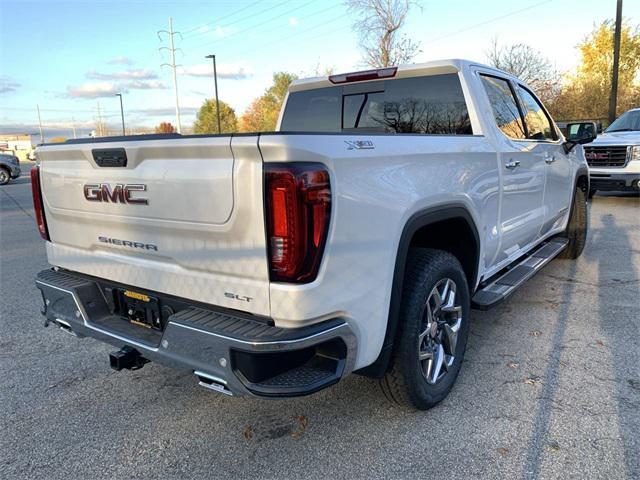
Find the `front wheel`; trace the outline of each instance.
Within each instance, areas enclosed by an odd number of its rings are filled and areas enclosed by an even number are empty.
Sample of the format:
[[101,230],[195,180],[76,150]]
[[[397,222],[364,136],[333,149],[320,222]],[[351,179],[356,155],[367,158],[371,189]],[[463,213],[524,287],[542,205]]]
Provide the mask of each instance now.
[[465,351],[469,328],[470,297],[466,277],[459,260],[448,252],[431,249],[415,248],[410,251],[404,280],[398,330],[390,369],[381,381],[381,387],[386,397],[394,403],[422,410],[430,408],[445,398],[451,389],[459,373]]
[[568,244],[566,248],[557,258],[576,259],[581,255],[586,242],[588,227],[587,193],[578,185],[574,194],[570,217],[568,223],[564,236],[568,239]]
[[10,180],[10,173],[4,168],[0,168],[0,185],[6,185]]

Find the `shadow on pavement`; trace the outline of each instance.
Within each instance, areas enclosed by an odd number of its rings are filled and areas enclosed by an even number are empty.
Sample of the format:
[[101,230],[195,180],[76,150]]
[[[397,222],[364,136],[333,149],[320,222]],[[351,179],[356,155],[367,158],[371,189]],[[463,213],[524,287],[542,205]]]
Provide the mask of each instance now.
[[[576,284],[572,282],[566,282],[561,292],[562,302],[559,306],[557,313],[558,317],[556,329],[553,335],[551,348],[548,361],[543,376],[544,387],[540,395],[538,406],[533,422],[533,429],[529,439],[523,473],[523,478],[529,478],[536,479],[540,477],[542,463],[544,452],[545,441],[549,432],[554,398],[557,392],[562,369],[560,363],[563,350],[563,342],[570,317],[569,313]],[[569,278],[575,278],[577,267],[576,261],[570,260],[563,260],[571,263],[565,275]]]
[[[610,350],[613,370],[608,374],[612,376],[615,399],[617,403],[618,424],[624,449],[623,453],[629,478],[640,478],[640,462],[637,455],[640,445],[640,365],[638,361],[639,338],[640,334],[638,310],[640,303],[640,283],[635,268],[632,245],[629,239],[629,230],[638,226],[625,227],[617,224],[613,214],[605,214],[601,216],[602,228],[596,230],[593,241],[597,244],[606,241],[606,237],[614,238],[617,248],[615,252],[593,256],[598,265],[598,314],[600,331],[606,336],[605,343]],[[635,305],[624,304],[622,298],[631,298],[637,300]],[[615,294],[618,289],[631,289],[624,296]],[[615,260],[610,256],[615,254]]]

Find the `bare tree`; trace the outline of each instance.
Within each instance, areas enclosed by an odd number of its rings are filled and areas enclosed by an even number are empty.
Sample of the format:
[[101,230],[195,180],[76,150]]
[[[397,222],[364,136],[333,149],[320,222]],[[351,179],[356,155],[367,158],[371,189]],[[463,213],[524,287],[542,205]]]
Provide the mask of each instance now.
[[419,45],[400,32],[411,6],[417,4],[412,0],[345,0],[349,11],[358,17],[353,27],[359,35],[364,60],[368,65],[378,68],[391,66],[409,62],[420,52]]
[[497,38],[493,38],[490,48],[486,53],[488,61],[492,66],[512,74],[526,83],[539,95],[544,102],[553,98],[559,93],[560,85],[560,75],[547,58],[543,57],[540,52],[528,45],[521,43],[503,46],[499,45]]

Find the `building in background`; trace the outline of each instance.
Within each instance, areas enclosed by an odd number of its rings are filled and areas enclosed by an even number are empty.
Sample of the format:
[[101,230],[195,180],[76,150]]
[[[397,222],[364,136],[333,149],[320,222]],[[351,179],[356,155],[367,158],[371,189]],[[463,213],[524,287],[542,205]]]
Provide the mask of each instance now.
[[0,151],[4,150],[13,151],[18,158],[22,161],[26,160],[28,155],[33,149],[32,134],[0,134]]

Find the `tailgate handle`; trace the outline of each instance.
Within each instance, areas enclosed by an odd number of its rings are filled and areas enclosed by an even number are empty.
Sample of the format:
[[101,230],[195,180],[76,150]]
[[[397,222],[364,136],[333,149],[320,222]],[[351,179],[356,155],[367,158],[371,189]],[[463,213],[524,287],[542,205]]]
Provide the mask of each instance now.
[[93,159],[99,167],[125,167],[127,163],[126,149],[122,148],[112,148],[110,149],[93,149],[92,151]]

